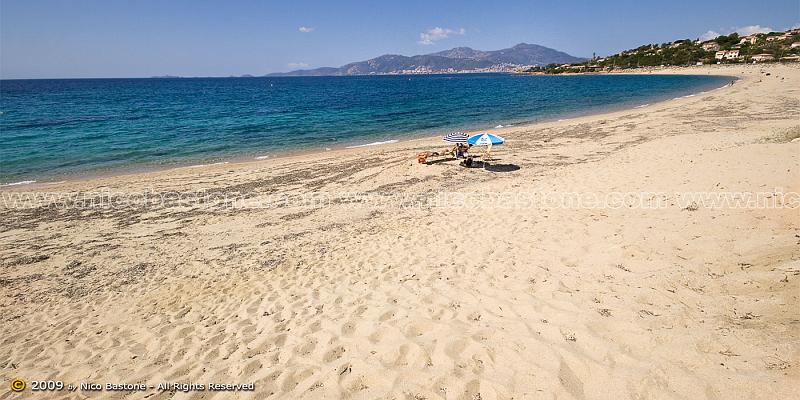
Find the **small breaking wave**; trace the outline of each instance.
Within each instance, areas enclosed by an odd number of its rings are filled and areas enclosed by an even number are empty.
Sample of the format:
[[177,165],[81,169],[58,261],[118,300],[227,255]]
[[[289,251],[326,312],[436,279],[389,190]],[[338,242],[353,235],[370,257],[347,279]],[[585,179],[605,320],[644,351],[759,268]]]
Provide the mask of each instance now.
[[388,140],[386,141],[382,141],[365,144],[359,145],[347,146],[348,149],[365,147],[381,145],[387,144],[396,143],[399,141],[397,140]]
[[201,164],[192,165],[184,167],[185,168],[200,168],[209,166],[222,165],[228,164],[230,162],[215,162],[217,163]]
[[26,181],[22,181],[5,184],[0,186],[14,186],[31,184],[37,182],[34,180],[24,180]]

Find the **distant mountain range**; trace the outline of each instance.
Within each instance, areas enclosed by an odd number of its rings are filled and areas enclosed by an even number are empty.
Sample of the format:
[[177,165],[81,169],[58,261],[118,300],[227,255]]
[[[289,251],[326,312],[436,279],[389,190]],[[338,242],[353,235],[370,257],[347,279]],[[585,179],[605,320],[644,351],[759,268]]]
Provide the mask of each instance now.
[[369,60],[351,63],[340,67],[327,67],[270,74],[266,76],[335,76],[358,75],[389,74],[439,73],[458,72],[500,72],[511,71],[518,66],[539,66],[551,64],[568,64],[582,62],[587,59],[577,57],[546,47],[534,44],[521,43],[510,48],[492,51],[485,51],[477,50],[467,47],[459,47],[430,54],[410,56],[394,55],[383,55]]

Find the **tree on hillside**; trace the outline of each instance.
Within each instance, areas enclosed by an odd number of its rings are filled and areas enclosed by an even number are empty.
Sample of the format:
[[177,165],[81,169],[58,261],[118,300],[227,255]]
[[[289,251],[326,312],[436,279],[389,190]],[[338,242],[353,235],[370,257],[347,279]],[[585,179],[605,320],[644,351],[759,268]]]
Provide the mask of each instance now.
[[729,50],[733,46],[739,44],[740,39],[739,34],[735,32],[729,35],[724,35],[717,37],[714,41],[719,45],[721,49],[725,50]]

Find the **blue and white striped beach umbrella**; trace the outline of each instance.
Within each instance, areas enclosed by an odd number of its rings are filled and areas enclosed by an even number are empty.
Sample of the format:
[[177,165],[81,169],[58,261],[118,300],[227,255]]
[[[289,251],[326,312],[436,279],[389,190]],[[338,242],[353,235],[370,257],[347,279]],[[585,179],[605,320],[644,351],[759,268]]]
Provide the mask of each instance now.
[[453,133],[449,133],[443,137],[443,140],[447,142],[456,143],[467,143],[467,141],[469,137],[470,136],[465,133],[461,132],[451,132]]
[[468,138],[467,143],[474,145],[497,145],[505,143],[505,139],[499,136],[489,133],[483,133]]

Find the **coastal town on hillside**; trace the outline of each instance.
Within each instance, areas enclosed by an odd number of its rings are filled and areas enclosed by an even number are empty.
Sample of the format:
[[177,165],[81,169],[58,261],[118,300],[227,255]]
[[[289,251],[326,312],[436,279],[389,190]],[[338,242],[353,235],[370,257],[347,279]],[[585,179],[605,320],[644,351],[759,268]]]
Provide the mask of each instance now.
[[758,33],[742,36],[735,32],[728,35],[722,35],[710,40],[678,40],[670,43],[645,45],[606,57],[594,57],[585,62],[568,64],[522,67],[516,68],[514,72],[542,74],[607,72],[618,70],[641,68],[719,64],[779,62],[800,62],[800,28],[794,28],[783,32]]
[[495,64],[484,68],[462,69],[451,68],[441,69],[435,69],[429,66],[418,66],[412,69],[406,69],[394,71],[383,74],[384,75],[403,75],[426,74],[453,74],[476,73],[509,73],[518,72],[522,68],[529,68],[532,66],[521,66],[517,64],[505,63]]

